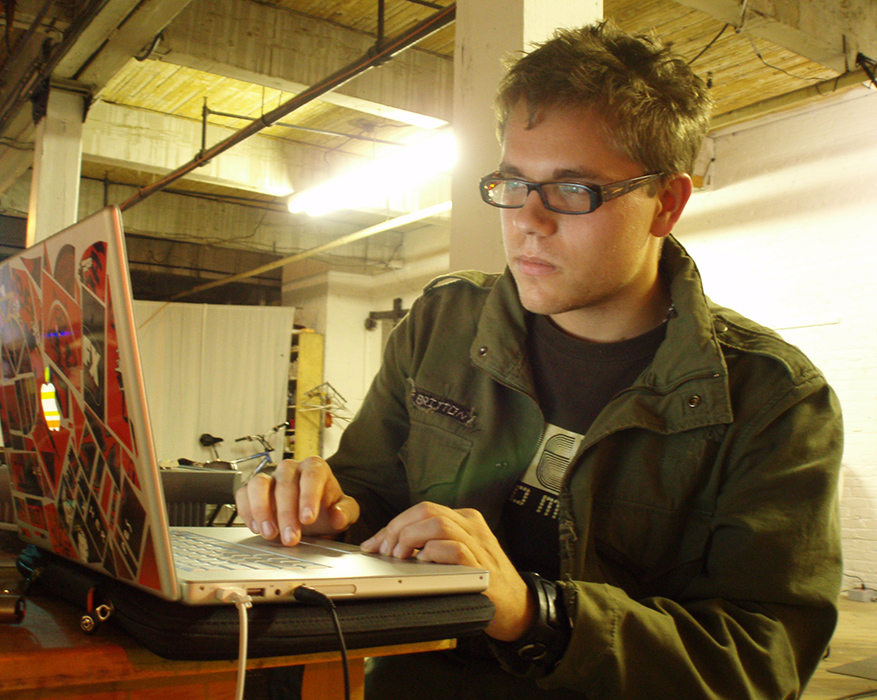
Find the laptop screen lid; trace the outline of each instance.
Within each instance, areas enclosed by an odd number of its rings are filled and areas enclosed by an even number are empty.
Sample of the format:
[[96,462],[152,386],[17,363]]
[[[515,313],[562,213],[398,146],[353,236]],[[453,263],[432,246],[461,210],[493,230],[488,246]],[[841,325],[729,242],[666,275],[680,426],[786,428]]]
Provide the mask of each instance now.
[[[131,286],[119,209],[109,207],[0,264],[0,308],[3,372],[0,381],[0,421],[11,474],[15,524],[23,540],[166,598],[194,604],[218,603],[215,592],[229,585],[260,592],[255,601],[290,601],[292,588],[305,581],[331,595],[372,597],[477,591],[486,588],[487,574],[482,570],[391,559],[362,554],[352,547],[313,540],[292,550],[261,541],[244,528],[199,528],[201,534],[232,541],[254,556],[261,547],[276,557],[288,557],[288,565],[262,570],[250,564],[237,571],[175,571],[164,498],[152,438],[133,315]],[[306,558],[313,558],[313,566],[299,566]]]
[[134,331],[130,284],[119,209],[109,207],[0,263],[0,316],[3,322],[0,416],[7,459],[11,472],[15,522],[22,540],[169,598],[178,597],[166,522],[165,507],[156,471]]

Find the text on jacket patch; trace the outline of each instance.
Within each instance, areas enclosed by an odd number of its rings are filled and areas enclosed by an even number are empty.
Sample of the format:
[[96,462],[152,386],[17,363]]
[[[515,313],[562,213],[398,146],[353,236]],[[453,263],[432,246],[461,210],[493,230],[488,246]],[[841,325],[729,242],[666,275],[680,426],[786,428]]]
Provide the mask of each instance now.
[[411,392],[411,398],[413,407],[419,410],[443,415],[467,427],[472,427],[476,419],[475,410],[460,405],[446,398],[441,397],[425,390],[414,387]]

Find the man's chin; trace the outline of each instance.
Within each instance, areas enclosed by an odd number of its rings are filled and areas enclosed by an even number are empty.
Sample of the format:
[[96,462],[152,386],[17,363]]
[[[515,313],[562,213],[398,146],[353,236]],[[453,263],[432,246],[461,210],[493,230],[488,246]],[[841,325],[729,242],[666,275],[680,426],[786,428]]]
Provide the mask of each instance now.
[[552,315],[566,310],[555,300],[536,295],[519,294],[519,299],[524,309],[531,313],[543,315]]

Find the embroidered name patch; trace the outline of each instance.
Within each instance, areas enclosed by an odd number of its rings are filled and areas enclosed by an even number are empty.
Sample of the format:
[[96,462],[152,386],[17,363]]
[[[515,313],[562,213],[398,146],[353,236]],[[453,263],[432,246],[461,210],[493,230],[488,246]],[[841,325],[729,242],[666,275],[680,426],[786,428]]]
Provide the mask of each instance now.
[[448,417],[466,427],[472,427],[477,419],[474,409],[467,408],[447,399],[418,388],[414,387],[411,393],[412,403],[415,408],[427,412],[436,413]]

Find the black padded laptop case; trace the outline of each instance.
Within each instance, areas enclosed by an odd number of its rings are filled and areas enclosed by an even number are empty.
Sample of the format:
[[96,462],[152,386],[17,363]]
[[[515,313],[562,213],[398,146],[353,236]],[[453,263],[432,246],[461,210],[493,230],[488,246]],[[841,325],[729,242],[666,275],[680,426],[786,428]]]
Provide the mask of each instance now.
[[[19,568],[24,576],[33,580],[30,591],[61,598],[76,607],[70,614],[80,614],[83,629],[94,632],[101,622],[115,623],[153,653],[168,659],[186,660],[237,659],[240,627],[238,612],[234,606],[190,606],[162,599],[41,550],[31,545],[19,557]],[[470,636],[484,629],[494,614],[493,604],[482,593],[334,602],[347,649],[353,649]],[[248,656],[255,658],[334,651],[340,648],[331,615],[325,608],[300,603],[256,605],[249,609]]]

